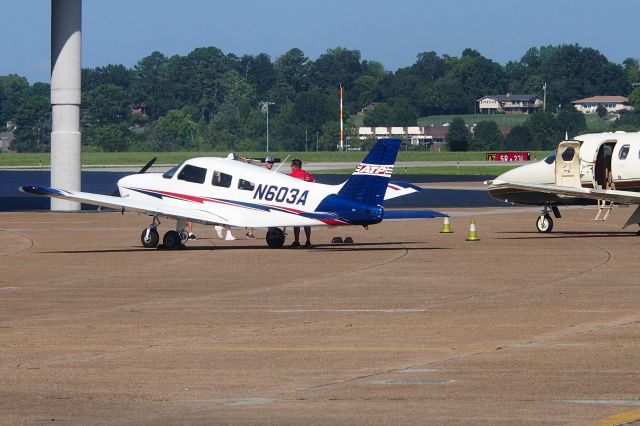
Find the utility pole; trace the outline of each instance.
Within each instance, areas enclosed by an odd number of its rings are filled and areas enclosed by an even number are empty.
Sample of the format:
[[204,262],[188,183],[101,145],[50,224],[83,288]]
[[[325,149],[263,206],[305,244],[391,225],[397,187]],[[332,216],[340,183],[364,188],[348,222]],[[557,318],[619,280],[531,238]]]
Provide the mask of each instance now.
[[340,84],[340,151],[344,151],[344,135],[343,116],[343,94],[344,92],[342,84]]
[[548,83],[544,82],[543,89],[543,111],[546,111],[546,98],[547,84]]
[[261,107],[261,111],[266,114],[266,151],[268,154],[269,150],[269,106],[275,104],[274,102],[266,101],[262,101],[259,103]]

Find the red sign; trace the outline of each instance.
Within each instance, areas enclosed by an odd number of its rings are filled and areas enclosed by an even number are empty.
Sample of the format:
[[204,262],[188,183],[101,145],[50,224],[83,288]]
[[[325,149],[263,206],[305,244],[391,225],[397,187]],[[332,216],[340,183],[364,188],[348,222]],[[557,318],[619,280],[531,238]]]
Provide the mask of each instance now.
[[501,161],[505,162],[520,161],[530,161],[530,152],[495,152],[493,153],[486,153],[486,161]]

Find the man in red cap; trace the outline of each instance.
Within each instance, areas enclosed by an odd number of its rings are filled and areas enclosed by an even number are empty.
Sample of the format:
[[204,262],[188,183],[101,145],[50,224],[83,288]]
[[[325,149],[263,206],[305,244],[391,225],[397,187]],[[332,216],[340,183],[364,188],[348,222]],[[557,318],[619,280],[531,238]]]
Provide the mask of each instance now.
[[[316,182],[312,175],[302,169],[302,162],[298,159],[294,159],[291,163],[291,173],[288,175],[296,178],[301,179],[308,182]],[[293,227],[294,235],[294,241],[291,245],[291,247],[300,247],[299,237],[300,235],[300,227]],[[305,226],[304,229],[306,240],[305,247],[311,247],[310,237],[311,235],[311,226]]]

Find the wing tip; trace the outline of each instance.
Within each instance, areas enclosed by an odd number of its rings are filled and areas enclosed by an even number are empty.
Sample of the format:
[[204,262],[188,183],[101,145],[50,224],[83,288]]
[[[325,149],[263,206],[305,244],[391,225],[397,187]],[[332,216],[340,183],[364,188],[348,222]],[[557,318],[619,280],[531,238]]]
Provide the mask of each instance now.
[[54,188],[42,186],[28,185],[18,187],[20,192],[27,193],[37,195],[49,196],[56,195],[63,195],[63,192]]

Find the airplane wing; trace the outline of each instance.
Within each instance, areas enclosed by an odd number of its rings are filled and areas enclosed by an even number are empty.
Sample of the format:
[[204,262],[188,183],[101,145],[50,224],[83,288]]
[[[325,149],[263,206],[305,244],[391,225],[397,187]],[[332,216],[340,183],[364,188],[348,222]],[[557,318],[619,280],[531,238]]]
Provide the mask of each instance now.
[[[212,209],[199,208],[196,202],[189,209],[170,205],[164,202],[154,202],[150,200],[143,202],[122,197],[75,191],[70,191],[42,186],[23,186],[19,188],[22,192],[54,198],[59,198],[99,206],[138,212],[150,215],[157,215],[163,217],[193,221],[205,224],[228,225],[242,227],[254,227],[258,228],[267,227],[304,226],[310,225],[309,220],[315,221],[315,225],[325,225],[332,226],[348,224],[338,214],[325,212],[306,212],[274,206],[240,203],[230,201],[219,200],[224,207],[216,209],[217,213],[212,211]],[[275,215],[263,213],[276,213]]]
[[79,202],[93,205],[118,209],[124,209],[152,215],[189,220],[206,223],[220,224],[224,225],[229,223],[228,219],[210,212],[204,210],[190,209],[185,209],[173,206],[169,206],[165,203],[158,203],[148,202],[142,203],[122,197],[97,194],[84,192],[63,190],[42,186],[23,186],[19,188],[22,192]]
[[495,188],[517,189],[555,194],[566,197],[570,197],[597,200],[606,200],[622,204],[640,204],[640,193],[631,191],[611,190],[588,188],[581,188],[555,185],[551,184],[504,183],[494,183],[491,185]]
[[404,182],[395,181],[393,182],[389,182],[385,194],[384,200],[388,200],[413,193],[421,191],[421,188],[417,186],[410,183]]

